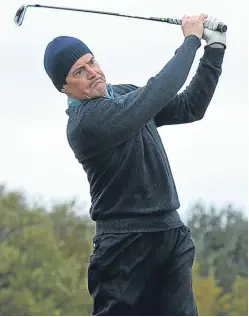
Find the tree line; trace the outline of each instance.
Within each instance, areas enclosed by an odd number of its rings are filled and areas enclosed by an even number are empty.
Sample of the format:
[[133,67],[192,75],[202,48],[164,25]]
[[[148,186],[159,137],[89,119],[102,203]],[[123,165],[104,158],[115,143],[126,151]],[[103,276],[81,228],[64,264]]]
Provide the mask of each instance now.
[[[24,194],[19,191],[9,190],[0,185],[0,316],[32,316],[37,315],[70,316],[89,316],[92,310],[92,301],[87,288],[87,272],[90,255],[92,251],[92,240],[94,233],[94,225],[88,216],[79,216],[75,201],[58,204],[54,204],[50,210],[37,204],[31,206],[27,202]],[[243,212],[230,205],[220,209],[196,202],[187,211],[187,224],[191,230],[196,247],[196,258],[193,270],[193,285],[200,316],[212,315],[217,316],[248,316],[248,220]]]

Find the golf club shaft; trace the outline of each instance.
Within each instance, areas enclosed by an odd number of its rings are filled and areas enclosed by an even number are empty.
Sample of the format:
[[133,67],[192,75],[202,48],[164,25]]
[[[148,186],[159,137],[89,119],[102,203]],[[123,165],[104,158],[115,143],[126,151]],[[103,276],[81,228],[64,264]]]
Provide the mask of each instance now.
[[[181,25],[183,20],[179,19],[169,18],[152,17],[148,17],[133,15],[123,14],[112,12],[105,11],[91,10],[76,8],[65,7],[57,6],[42,5],[38,4],[33,4],[35,5],[27,5],[26,7],[30,6],[31,7],[42,8],[53,9],[71,11],[81,12],[98,14],[107,15],[130,18],[146,20],[153,21],[168,23],[172,24]],[[224,24],[220,22],[216,30],[222,32],[226,32],[227,28],[228,27]],[[204,27],[207,28],[207,24],[206,26],[204,22]]]

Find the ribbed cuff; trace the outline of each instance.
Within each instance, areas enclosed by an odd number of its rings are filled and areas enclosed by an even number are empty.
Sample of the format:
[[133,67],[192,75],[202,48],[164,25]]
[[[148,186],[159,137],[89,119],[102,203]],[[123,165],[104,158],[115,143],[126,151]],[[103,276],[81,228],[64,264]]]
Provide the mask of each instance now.
[[205,46],[204,49],[204,54],[201,60],[205,62],[211,63],[213,65],[220,67],[223,62],[225,52],[225,48],[219,48],[215,47]]

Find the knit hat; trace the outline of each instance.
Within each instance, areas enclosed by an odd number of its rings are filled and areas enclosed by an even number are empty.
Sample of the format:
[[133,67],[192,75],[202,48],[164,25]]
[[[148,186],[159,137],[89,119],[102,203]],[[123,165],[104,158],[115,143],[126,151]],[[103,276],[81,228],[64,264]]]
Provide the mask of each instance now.
[[93,55],[89,48],[81,41],[77,38],[66,36],[59,36],[49,43],[46,48],[44,56],[44,66],[46,71],[48,75],[51,79],[57,90],[61,92],[61,88],[62,89],[69,71],[76,61],[85,54],[90,53]]

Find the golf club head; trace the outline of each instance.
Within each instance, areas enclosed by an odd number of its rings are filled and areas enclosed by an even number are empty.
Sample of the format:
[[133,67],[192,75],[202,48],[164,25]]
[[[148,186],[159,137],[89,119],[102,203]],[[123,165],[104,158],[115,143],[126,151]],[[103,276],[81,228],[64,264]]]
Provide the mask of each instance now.
[[17,10],[14,20],[14,22],[19,26],[21,25],[24,19],[24,18],[28,5],[23,5]]

